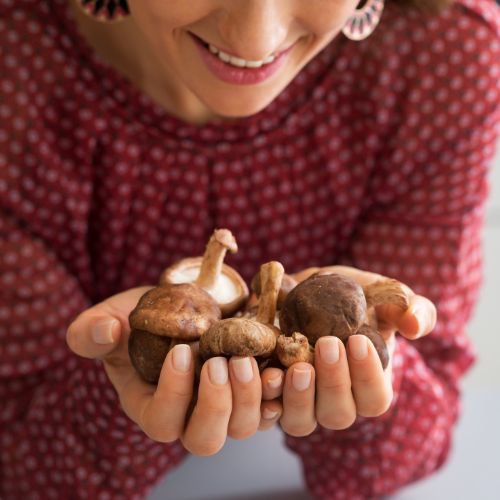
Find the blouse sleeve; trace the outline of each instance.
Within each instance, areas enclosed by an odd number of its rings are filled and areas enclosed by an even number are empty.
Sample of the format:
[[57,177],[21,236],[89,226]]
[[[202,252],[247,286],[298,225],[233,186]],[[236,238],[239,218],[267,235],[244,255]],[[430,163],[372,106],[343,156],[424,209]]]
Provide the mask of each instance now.
[[[83,245],[73,252],[76,242],[87,241],[78,235],[87,230],[82,216],[89,190],[85,191],[84,162],[75,174],[52,150],[58,141],[39,117],[23,91],[26,86],[21,69],[33,59],[29,44],[21,45],[26,29],[37,28],[21,6],[12,17],[13,6],[0,9],[0,72],[2,76],[0,98],[0,257],[0,498],[7,500],[30,499],[57,500],[63,498],[81,499],[142,498],[158,479],[184,457],[185,451],[179,443],[161,444],[151,440],[122,412],[116,392],[107,377],[101,362],[79,358],[68,349],[65,339],[66,330],[73,319],[93,303],[89,295],[92,286],[91,274],[78,271],[87,268],[88,251]],[[34,77],[34,86],[43,81]],[[12,68],[19,63],[20,71]],[[68,189],[78,185],[83,189]]]
[[168,445],[153,442],[122,412],[117,396],[100,362],[78,358],[69,351],[65,342],[65,332],[72,319],[91,304],[76,279],[71,275],[42,241],[32,236],[12,215],[0,210],[0,388],[0,441],[1,445],[0,480],[0,497],[4,499],[117,498],[143,498],[146,491],[168,470],[183,458],[185,452],[179,443]]
[[[312,493],[319,498],[340,499],[379,498],[431,473],[441,466],[449,453],[454,425],[459,413],[459,380],[474,360],[474,354],[466,334],[466,326],[477,298],[481,280],[481,242],[484,204],[488,188],[488,169],[494,153],[500,119],[500,29],[458,6],[451,37],[444,32],[451,26],[445,19],[432,22],[444,35],[441,40],[442,52],[429,58],[428,41],[417,43],[403,70],[412,78],[400,107],[403,111],[395,118],[389,138],[382,148],[370,186],[370,203],[360,220],[350,246],[341,262],[397,278],[434,302],[438,311],[438,325],[429,336],[412,343],[398,336],[393,373],[395,396],[390,411],[378,418],[359,418],[351,428],[343,431],[332,431],[320,428],[306,438],[286,437],[286,443],[301,458],[307,484]],[[497,8],[491,3],[491,13]]]

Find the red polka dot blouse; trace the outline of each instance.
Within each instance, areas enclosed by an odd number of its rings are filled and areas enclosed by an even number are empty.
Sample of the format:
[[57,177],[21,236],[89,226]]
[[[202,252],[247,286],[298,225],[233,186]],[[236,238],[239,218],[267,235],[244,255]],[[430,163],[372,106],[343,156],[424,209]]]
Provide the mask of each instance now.
[[432,335],[411,343],[399,337],[394,360],[394,403],[382,418],[359,419],[346,431],[319,429],[306,438],[286,437],[286,443],[303,461],[305,482],[316,498],[342,499],[377,498],[435,471],[446,458],[459,408],[459,380],[475,358],[465,331],[481,282],[481,230],[487,186],[487,170],[493,156],[500,120],[500,10],[494,0],[459,0],[441,16],[429,17],[388,3],[379,29],[365,41],[353,42],[340,35],[306,67],[274,102],[257,114],[234,123],[214,123],[199,128],[172,117],[101,60],[79,35],[65,0],[0,0],[0,497],[6,499],[84,499],[141,498],[158,479],[182,460],[186,453],[180,443],[166,445],[151,441],[125,416],[100,363],[75,357],[65,345],[65,330],[76,314],[105,297],[138,285],[155,283],[162,269],[181,257],[201,254],[214,227],[228,227],[235,233],[241,250],[229,260],[248,280],[265,260],[279,259],[290,273],[312,265],[346,264],[398,278],[435,302],[440,318]]

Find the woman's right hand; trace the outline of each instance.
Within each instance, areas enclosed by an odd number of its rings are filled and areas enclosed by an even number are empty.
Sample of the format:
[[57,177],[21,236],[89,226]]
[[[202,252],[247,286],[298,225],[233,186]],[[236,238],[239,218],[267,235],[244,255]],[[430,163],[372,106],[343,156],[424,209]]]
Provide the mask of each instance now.
[[[80,314],[69,327],[67,334],[67,342],[72,351],[83,357],[102,360],[109,379],[117,391],[123,410],[151,438],[160,442],[171,442],[180,439],[186,449],[195,455],[206,456],[217,453],[223,446],[227,436],[237,439],[250,438],[258,429],[269,428],[269,421],[261,420],[262,383],[255,358],[232,358],[229,362],[223,357],[209,359],[202,367],[196,404],[190,413],[190,406],[193,396],[194,374],[194,362],[190,347],[181,343],[168,353],[157,386],[146,383],[140,378],[130,361],[128,353],[128,340],[130,332],[128,316],[141,297],[149,288],[143,287],[129,290],[111,297]],[[280,370],[270,369],[265,373],[264,396],[266,393],[267,381],[280,375]],[[267,399],[280,397],[281,387],[270,390]],[[275,422],[280,418],[281,406],[276,400],[275,406],[278,412],[270,421]],[[274,403],[266,401],[266,409]]]

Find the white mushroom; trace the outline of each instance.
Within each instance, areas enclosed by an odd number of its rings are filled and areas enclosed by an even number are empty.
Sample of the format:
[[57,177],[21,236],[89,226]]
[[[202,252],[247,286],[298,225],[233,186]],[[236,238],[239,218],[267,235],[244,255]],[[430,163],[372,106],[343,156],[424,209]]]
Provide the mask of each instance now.
[[230,316],[242,307],[249,295],[248,287],[237,271],[223,263],[227,251],[234,253],[238,250],[236,240],[230,231],[226,229],[216,229],[212,235],[208,243],[203,257],[194,257],[182,259],[165,270],[160,277],[160,284],[171,283],[195,283],[209,293],[220,306],[223,317]]

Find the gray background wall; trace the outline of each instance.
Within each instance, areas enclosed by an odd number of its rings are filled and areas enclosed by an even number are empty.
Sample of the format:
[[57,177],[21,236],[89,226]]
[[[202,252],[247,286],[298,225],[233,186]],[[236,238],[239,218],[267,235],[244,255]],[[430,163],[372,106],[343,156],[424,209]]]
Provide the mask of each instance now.
[[[464,381],[463,413],[458,426],[450,460],[442,470],[431,477],[405,489],[392,498],[398,500],[441,500],[445,498],[493,500],[499,498],[500,484],[500,431],[498,423],[500,412],[500,328],[497,318],[500,306],[500,142],[492,170],[492,188],[484,237],[485,279],[480,299],[469,329],[479,355],[479,361]],[[220,453],[210,458],[189,457],[179,468],[165,478],[152,494],[149,500],[303,500],[310,499],[303,486],[299,461],[282,446],[282,433],[277,428],[265,433],[260,433],[246,441],[228,441]]]

